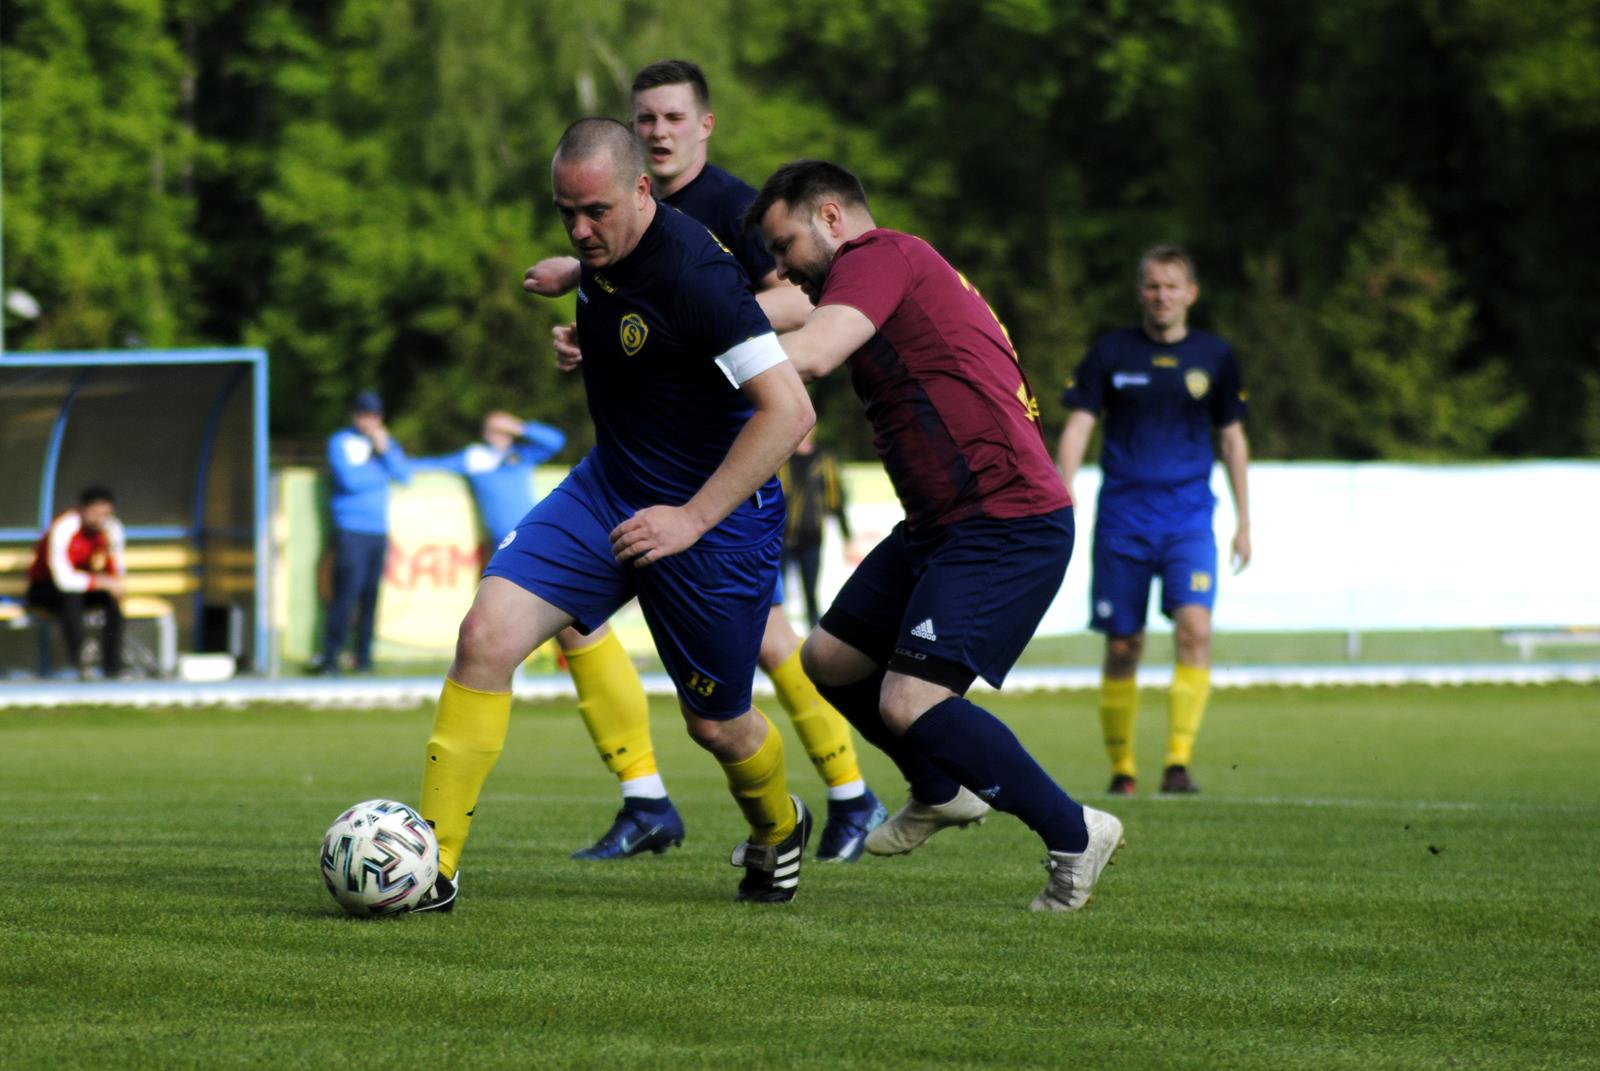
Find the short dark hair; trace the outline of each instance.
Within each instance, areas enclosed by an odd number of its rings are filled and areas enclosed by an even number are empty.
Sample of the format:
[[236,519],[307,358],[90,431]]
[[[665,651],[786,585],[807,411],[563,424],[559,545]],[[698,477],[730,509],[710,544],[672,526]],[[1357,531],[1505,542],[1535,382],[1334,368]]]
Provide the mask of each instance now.
[[104,486],[94,485],[84,489],[80,495],[80,506],[88,506],[100,502],[104,502],[114,504],[114,497],[110,489]]
[[704,74],[700,67],[691,61],[680,59],[672,59],[652,63],[643,68],[636,74],[631,87],[630,96],[634,96],[646,90],[663,86],[685,84],[692,86],[698,107],[703,113],[710,110],[711,96]]
[[808,214],[825,200],[837,200],[841,205],[867,207],[866,194],[858,178],[848,170],[828,162],[817,160],[798,160],[783,165],[768,178],[742,218],[741,227],[747,231],[758,229],[762,219],[774,204],[782,201],[793,211],[797,209]]
[[1153,264],[1178,264],[1183,267],[1191,283],[1198,284],[1198,279],[1193,259],[1189,253],[1183,246],[1172,243],[1162,243],[1148,248],[1141,256],[1138,267],[1138,283],[1142,285],[1146,266]]
[[610,118],[583,118],[571,123],[562,136],[555,151],[555,157],[576,160],[587,159],[602,151],[608,152],[619,171],[625,169],[631,172],[628,179],[647,173],[647,158],[643,144],[630,127]]

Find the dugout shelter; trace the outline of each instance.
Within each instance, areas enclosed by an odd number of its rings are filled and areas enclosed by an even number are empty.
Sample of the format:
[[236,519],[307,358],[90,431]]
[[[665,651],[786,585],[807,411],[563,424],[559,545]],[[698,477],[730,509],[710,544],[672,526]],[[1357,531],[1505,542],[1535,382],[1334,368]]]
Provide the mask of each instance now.
[[0,353],[0,596],[15,609],[23,594],[34,545],[55,515],[76,505],[84,487],[109,486],[127,535],[128,596],[142,598],[145,612],[129,615],[159,619],[169,662],[175,651],[230,653],[244,670],[264,671],[268,665],[267,355],[262,349],[229,349]]

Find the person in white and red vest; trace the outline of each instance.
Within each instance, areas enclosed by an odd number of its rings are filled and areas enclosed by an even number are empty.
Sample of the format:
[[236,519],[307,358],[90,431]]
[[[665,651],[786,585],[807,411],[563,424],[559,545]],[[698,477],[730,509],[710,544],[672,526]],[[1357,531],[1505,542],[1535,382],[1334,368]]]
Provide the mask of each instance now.
[[47,610],[58,617],[72,662],[84,676],[89,668],[82,664],[85,610],[96,607],[104,612],[104,625],[101,640],[104,676],[109,679],[121,675],[123,618],[121,606],[125,583],[124,530],[117,518],[112,493],[104,487],[91,487],[82,493],[79,506],[59,514],[40,539],[28,574],[27,605]]

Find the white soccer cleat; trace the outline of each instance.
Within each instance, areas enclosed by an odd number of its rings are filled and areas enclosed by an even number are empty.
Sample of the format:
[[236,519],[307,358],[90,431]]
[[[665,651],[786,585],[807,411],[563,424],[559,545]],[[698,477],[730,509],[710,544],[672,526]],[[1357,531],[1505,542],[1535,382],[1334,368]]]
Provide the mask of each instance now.
[[1116,852],[1126,844],[1122,823],[1114,815],[1085,806],[1083,810],[1090,840],[1082,853],[1050,852],[1044,864],[1050,875],[1046,886],[1030,904],[1030,911],[1075,911],[1086,905],[1091,897],[1093,888],[1104,868],[1114,861]]
[[865,841],[866,851],[874,855],[887,856],[908,853],[925,843],[933,834],[946,827],[962,827],[983,822],[991,809],[990,805],[962,786],[955,798],[943,804],[928,805],[911,798],[902,809],[869,832]]

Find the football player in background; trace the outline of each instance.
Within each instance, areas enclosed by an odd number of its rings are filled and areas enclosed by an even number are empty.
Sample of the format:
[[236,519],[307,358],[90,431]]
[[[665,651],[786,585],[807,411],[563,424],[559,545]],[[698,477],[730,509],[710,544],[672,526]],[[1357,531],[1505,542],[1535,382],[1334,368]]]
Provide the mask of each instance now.
[[1173,620],[1176,663],[1168,697],[1169,735],[1161,792],[1174,795],[1199,791],[1188,769],[1210,691],[1212,612],[1216,591],[1217,559],[1210,478],[1219,451],[1233,497],[1236,520],[1230,560],[1236,574],[1248,565],[1251,554],[1244,393],[1234,352],[1223,339],[1187,326],[1188,312],[1200,294],[1192,259],[1181,247],[1161,244],[1145,252],[1138,266],[1138,297],[1143,313],[1140,327],[1114,331],[1095,340],[1061,397],[1071,411],[1058,446],[1058,465],[1069,487],[1082,463],[1094,425],[1103,417],[1102,476],[1094,531],[1090,626],[1107,637],[1099,705],[1105,746],[1113,767],[1109,792],[1131,796],[1136,789],[1134,734],[1138,700],[1136,673],[1144,646],[1146,613],[1153,578],[1161,578],[1162,611]]

